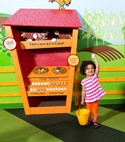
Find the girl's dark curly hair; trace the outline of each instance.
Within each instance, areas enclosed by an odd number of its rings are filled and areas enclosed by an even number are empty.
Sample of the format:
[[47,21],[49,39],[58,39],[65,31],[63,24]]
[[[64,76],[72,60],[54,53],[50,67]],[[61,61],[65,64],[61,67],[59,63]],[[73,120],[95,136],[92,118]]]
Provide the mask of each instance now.
[[82,63],[80,67],[80,73],[83,75],[85,75],[86,67],[91,64],[92,66],[93,64],[94,70],[95,72],[96,67],[95,63],[93,61],[89,60],[87,61],[82,61]]

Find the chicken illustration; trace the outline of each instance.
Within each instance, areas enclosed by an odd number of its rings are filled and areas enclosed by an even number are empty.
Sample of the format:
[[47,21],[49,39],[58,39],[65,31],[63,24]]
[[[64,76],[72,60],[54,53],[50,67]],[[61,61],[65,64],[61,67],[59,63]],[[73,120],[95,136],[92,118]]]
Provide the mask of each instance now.
[[59,9],[65,9],[64,6],[64,5],[69,6],[70,3],[71,5],[71,0],[49,0],[49,2],[54,3],[52,2],[57,2],[60,6],[59,5]]
[[32,41],[33,39],[33,33],[27,32],[22,32],[21,34],[21,38],[22,36],[25,40],[29,41]]
[[48,32],[42,33],[38,33],[26,32],[22,32],[21,37],[22,37],[26,40],[28,41],[39,40],[43,40],[47,39]]
[[13,40],[9,40],[11,41],[7,41],[6,44],[9,45],[14,45],[14,44]]
[[59,31],[55,31],[54,33],[58,38],[63,39],[71,39],[72,38],[70,34],[59,33]]

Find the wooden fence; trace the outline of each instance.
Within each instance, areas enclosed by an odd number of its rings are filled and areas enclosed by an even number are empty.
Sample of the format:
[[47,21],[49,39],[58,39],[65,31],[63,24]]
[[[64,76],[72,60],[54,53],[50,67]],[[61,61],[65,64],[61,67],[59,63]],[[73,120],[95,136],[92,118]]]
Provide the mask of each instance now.
[[[81,81],[82,80],[78,78],[79,68],[77,68],[75,74],[74,85],[75,91],[74,89],[73,95],[75,100],[73,101],[75,101],[75,105],[78,106],[80,101],[81,91],[79,91],[79,85]],[[109,78],[99,78],[99,82],[101,83],[102,82],[125,82],[125,76],[121,77]],[[101,67],[100,72],[125,72],[125,67],[121,67],[117,68],[102,68]],[[125,95],[125,89],[123,90],[105,90],[108,96],[109,95],[113,94],[116,95],[121,94]],[[11,93],[0,93],[0,98],[3,97],[21,97],[21,94],[19,93],[13,93],[9,92]],[[0,86],[18,86],[18,82],[17,81],[15,82],[0,82]],[[14,68],[8,68],[4,69],[0,69],[0,73],[15,73],[15,72]],[[125,97],[119,97],[118,95],[117,99],[121,99],[125,98]],[[10,103],[8,102],[2,102],[3,103]],[[102,100],[104,100],[103,97]],[[110,98],[113,99],[115,98]],[[21,103],[20,101],[19,103]],[[1,102],[0,103],[1,105]]]
[[[17,92],[13,93],[9,92],[11,93],[6,93],[2,92],[4,93],[0,93],[0,105],[3,104],[12,104],[16,103],[16,104],[21,103],[23,102],[19,101],[17,100],[21,100],[17,98],[22,96],[19,94],[21,93],[15,93]],[[8,82],[10,81],[6,82],[2,82],[4,81],[0,82],[0,87],[4,87],[11,86],[9,87],[14,86],[18,86],[18,82],[17,81],[13,82]],[[5,69],[0,69],[0,73],[5,73],[3,74],[10,73],[15,73],[15,72],[14,68],[3,68]]]
[[[81,69],[77,68],[75,73],[74,86],[75,90],[74,88],[73,96],[75,97],[74,100],[75,98],[74,102],[75,100],[75,106],[78,106],[80,101],[81,91],[79,91],[79,85],[81,81],[82,80],[78,78],[78,74],[80,70]],[[105,83],[108,82],[125,82],[125,76],[121,77],[117,77],[113,78],[115,77],[109,78],[99,78],[99,81],[100,83],[105,82]],[[118,68],[102,68],[101,67],[100,72],[125,72],[125,67],[118,67],[120,68],[116,67]],[[125,91],[125,87],[124,90],[105,90],[107,95],[111,95],[112,94],[114,95],[121,94],[125,95]],[[117,99],[125,99],[125,96],[123,97],[119,97],[118,95]],[[103,99],[102,97],[102,100],[104,100],[107,98]],[[113,97],[110,99],[114,99]]]

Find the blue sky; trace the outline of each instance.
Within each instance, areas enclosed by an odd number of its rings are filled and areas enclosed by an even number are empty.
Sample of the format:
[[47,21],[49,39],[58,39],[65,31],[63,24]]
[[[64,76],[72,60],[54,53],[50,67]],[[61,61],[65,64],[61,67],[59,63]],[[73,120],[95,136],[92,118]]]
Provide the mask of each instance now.
[[[97,10],[95,11],[99,12],[103,10],[107,13],[109,13],[111,10],[114,14],[115,13],[119,14],[120,10],[124,12],[125,14],[125,0],[93,0],[72,0],[71,5],[70,3],[69,7],[64,7],[67,9],[75,9],[82,15],[84,15],[84,9],[86,9],[90,12],[93,12],[93,10]],[[58,5],[55,1],[53,4],[47,1],[50,1],[48,0],[2,0],[0,4],[0,13],[4,13],[11,14],[15,13],[19,8],[35,8],[54,9],[58,9]]]

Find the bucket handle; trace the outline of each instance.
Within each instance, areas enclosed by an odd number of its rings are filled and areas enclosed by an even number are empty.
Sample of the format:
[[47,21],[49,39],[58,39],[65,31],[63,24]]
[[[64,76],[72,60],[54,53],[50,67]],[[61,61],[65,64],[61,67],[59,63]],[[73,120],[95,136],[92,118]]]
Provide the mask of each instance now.
[[84,105],[80,104],[78,108],[78,115],[80,115],[80,108]]

